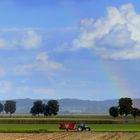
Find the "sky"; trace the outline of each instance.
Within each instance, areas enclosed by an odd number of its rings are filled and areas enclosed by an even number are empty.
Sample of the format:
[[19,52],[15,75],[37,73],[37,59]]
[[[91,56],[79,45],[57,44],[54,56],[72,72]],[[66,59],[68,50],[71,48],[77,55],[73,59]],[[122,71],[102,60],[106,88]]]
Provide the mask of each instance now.
[[24,98],[41,99],[51,99],[74,98],[86,100],[100,100],[117,99],[123,97],[140,98],[140,88],[139,84],[140,80],[140,8],[140,0],[68,0],[1,0],[0,5],[0,94],[1,100]]

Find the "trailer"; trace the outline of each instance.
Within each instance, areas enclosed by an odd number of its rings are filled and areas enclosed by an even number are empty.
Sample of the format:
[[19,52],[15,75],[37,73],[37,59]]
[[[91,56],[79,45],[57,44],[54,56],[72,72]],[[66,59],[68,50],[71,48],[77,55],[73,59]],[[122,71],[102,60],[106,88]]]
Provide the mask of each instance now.
[[69,130],[82,131],[90,131],[91,129],[91,128],[87,126],[83,123],[77,124],[76,126],[76,123],[72,122],[61,122],[60,125],[59,129],[69,131]]

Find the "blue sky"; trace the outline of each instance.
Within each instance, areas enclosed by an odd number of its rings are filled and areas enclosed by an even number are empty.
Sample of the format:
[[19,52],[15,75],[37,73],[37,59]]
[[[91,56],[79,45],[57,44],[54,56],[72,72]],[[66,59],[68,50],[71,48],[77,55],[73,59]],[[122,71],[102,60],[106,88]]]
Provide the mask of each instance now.
[[140,71],[140,19],[140,11],[139,7],[140,3],[138,0],[133,1],[129,0],[64,0],[2,0],[0,3],[0,82],[0,93],[1,99],[29,98],[38,99],[50,99],[73,98],[92,100],[99,100],[114,99],[122,97],[140,98],[140,89],[139,85],[140,77],[139,75]]

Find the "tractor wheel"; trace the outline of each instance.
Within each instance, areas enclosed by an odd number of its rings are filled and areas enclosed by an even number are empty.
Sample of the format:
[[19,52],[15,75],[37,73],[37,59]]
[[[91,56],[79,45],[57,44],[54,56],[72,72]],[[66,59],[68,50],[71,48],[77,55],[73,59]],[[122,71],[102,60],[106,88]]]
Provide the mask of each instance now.
[[90,131],[91,130],[88,126],[86,129],[86,131]]
[[78,131],[82,131],[84,130],[80,127],[78,127],[77,129]]

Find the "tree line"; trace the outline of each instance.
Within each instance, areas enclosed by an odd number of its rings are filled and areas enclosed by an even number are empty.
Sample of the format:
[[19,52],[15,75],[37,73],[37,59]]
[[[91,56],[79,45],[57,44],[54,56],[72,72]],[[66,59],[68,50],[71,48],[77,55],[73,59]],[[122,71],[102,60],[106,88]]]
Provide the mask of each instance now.
[[[34,102],[33,105],[30,110],[30,113],[34,116],[38,115],[39,117],[39,114],[44,114],[44,116],[46,116],[57,115],[59,110],[59,104],[57,100],[49,100],[47,104],[44,104],[43,101],[39,100],[38,100]],[[3,111],[7,114],[10,114],[10,117],[14,112],[15,114],[16,108],[16,102],[12,100],[7,100],[4,104],[0,103],[0,113],[4,112]]]
[[118,106],[113,106],[109,108],[109,114],[115,118],[119,116],[119,115],[123,116],[124,114],[126,123],[128,121],[127,118],[127,117],[129,114],[133,116],[136,121],[136,117],[139,116],[140,116],[140,109],[135,107],[133,107],[133,102],[131,98],[126,98],[128,97],[124,98],[120,98],[118,102]]
[[4,110],[7,115],[9,113],[11,116],[14,112],[15,114],[16,108],[16,102],[11,100],[7,100],[4,105],[1,103],[0,104],[0,112],[1,114]]
[[49,100],[47,104],[44,104],[42,100],[38,100],[34,102],[32,107],[30,111],[31,114],[35,116],[38,115],[39,117],[39,114],[44,114],[44,116],[46,116],[57,115],[59,110],[59,104],[57,100]]

